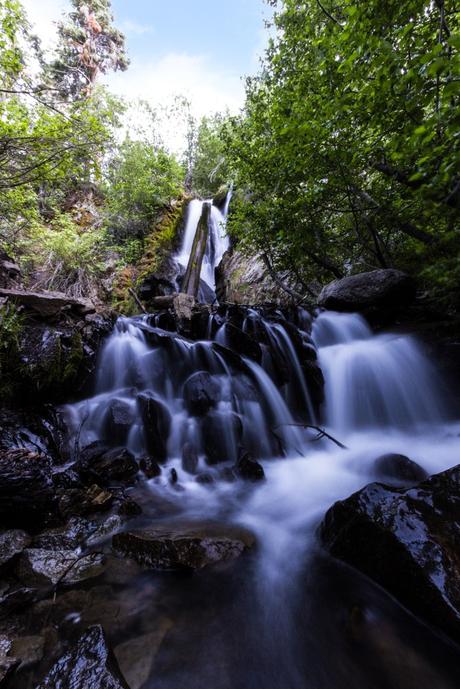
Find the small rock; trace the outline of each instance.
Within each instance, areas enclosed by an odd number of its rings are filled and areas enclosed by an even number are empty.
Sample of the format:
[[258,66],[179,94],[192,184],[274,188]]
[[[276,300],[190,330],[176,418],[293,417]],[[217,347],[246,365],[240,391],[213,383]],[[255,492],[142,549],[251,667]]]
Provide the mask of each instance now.
[[103,435],[109,444],[119,446],[124,445],[127,439],[129,431],[135,419],[135,411],[133,405],[122,399],[116,398],[110,402],[105,415],[103,423]]
[[166,634],[172,626],[172,622],[168,619],[164,618],[159,620],[155,626],[155,631],[143,635],[129,640],[115,647],[114,652],[122,672],[128,682],[131,689],[143,689],[152,672],[154,661],[163,640]]
[[161,474],[161,468],[157,462],[151,457],[147,456],[148,457],[143,457],[139,460],[139,464],[140,468],[143,472],[147,478],[155,478]]
[[245,452],[240,457],[235,467],[236,474],[243,479],[251,481],[260,481],[265,479],[265,474],[262,465],[253,459],[249,454]]
[[398,454],[385,454],[375,460],[373,470],[374,475],[376,479],[388,480],[399,485],[413,484],[425,480],[428,476],[427,472],[419,465],[415,462],[411,460],[406,456]]
[[168,526],[149,527],[145,529],[117,534],[111,540],[115,551],[121,554],[132,558],[145,567],[157,570],[179,570],[184,569],[199,570],[205,567],[238,558],[248,549],[254,545],[254,536],[246,530],[224,525],[197,522],[199,523],[172,524]]
[[21,530],[12,530],[0,533],[0,567],[11,561],[14,557],[22,552],[31,542],[31,537],[25,532]]
[[73,584],[99,576],[104,570],[104,557],[99,553],[91,553],[81,559],[81,550],[48,550],[36,548],[30,548],[23,551],[18,564],[18,578],[27,585],[36,586],[54,584],[61,582],[67,584]]
[[131,452],[125,448],[116,448],[109,450],[105,449],[100,443],[95,443],[87,447],[82,453],[78,465],[78,469],[80,473],[85,479],[93,481],[104,486],[109,485],[114,482],[119,483],[133,483],[138,470],[137,464]]

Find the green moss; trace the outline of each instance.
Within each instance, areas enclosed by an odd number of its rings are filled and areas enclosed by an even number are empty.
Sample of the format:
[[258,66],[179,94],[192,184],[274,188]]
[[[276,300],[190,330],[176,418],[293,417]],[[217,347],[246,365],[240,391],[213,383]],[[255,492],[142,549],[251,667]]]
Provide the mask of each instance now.
[[23,316],[12,303],[0,306],[0,397],[3,399],[12,395],[16,388],[18,371],[20,364],[19,348],[20,336],[24,320]]
[[166,210],[153,230],[146,238],[144,255],[139,264],[139,271],[136,283],[137,286],[148,276],[160,270],[163,262],[176,248],[178,230],[183,217],[185,206],[187,199],[183,198],[173,207]]

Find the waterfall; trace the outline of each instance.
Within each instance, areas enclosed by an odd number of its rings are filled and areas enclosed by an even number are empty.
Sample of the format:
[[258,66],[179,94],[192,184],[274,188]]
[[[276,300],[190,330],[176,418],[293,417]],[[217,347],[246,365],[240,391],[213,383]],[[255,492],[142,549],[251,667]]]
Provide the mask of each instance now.
[[[166,665],[156,664],[152,687],[202,686],[208,684],[216,667],[228,667],[228,682],[217,686],[248,687],[248,667],[251,672],[250,685],[270,689],[301,689],[310,686],[339,688],[350,683],[349,657],[341,633],[349,644],[350,611],[360,604],[363,583],[352,570],[326,562],[326,580],[314,574],[318,561],[317,527],[328,507],[375,480],[375,460],[386,452],[407,455],[431,474],[458,463],[458,424],[446,421],[441,382],[419,343],[413,337],[388,333],[375,335],[360,315],[325,312],[312,316],[303,310],[285,312],[272,308],[218,307],[203,319],[203,340],[191,341],[156,327],[154,316],[119,318],[101,354],[95,396],[65,407],[73,444],[76,437],[83,447],[95,441],[128,448],[138,460],[151,456],[160,466],[158,477],[139,476],[146,495],[147,524],[159,519],[175,522],[228,523],[250,529],[257,538],[257,549],[245,565],[183,579],[161,579],[161,601],[168,616],[171,603],[179,609],[179,633],[168,636]],[[380,590],[372,589],[363,609],[385,632],[392,629],[393,639],[412,638],[405,613]],[[243,450],[262,464],[266,480],[251,486],[231,472]],[[322,419],[316,420],[318,401],[313,405],[309,366],[316,365],[316,352],[326,382]],[[346,447],[341,447],[303,424],[326,423],[326,431]],[[139,578],[122,592],[138,601]],[[192,202],[189,212],[190,227],[199,215],[201,202]],[[152,599],[149,619],[157,619],[158,599]],[[184,238],[184,254],[194,230],[189,227]],[[355,682],[358,689],[373,685],[365,678]],[[179,658],[193,659],[193,674],[188,663],[176,663]],[[221,249],[215,249],[209,253],[210,265]],[[181,627],[190,618],[194,625]],[[159,591],[155,578],[152,591]],[[190,601],[191,588],[197,597]]]
[[[224,254],[229,247],[229,239],[226,233],[226,227],[230,202],[232,197],[232,190],[230,189],[227,194],[222,212],[216,205],[211,205],[211,211],[209,223],[209,232],[201,272],[201,279],[205,285],[201,301],[212,301],[210,294],[215,295],[215,269],[221,261]],[[212,199],[205,200],[193,199],[188,206],[182,245],[176,259],[184,271],[187,267],[192,249],[193,242],[202,213],[204,204],[208,203],[212,204]]]
[[373,335],[362,317],[356,314],[338,314],[327,312],[317,318],[313,327],[313,338],[319,349],[319,358],[326,382],[326,420],[328,425],[340,432],[347,432],[362,428],[402,427],[431,422],[440,422],[446,414],[439,390],[439,382],[433,369],[414,338],[391,334]]

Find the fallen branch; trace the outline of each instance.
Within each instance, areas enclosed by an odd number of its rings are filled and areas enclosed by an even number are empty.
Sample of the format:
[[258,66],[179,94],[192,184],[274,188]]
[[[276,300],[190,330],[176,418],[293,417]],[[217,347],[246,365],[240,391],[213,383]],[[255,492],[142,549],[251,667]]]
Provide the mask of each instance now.
[[128,288],[128,292],[130,293],[137,305],[145,315],[148,313],[146,309],[140,300],[137,294],[133,288]]
[[280,426],[293,426],[312,429],[317,431],[318,435],[314,439],[315,441],[325,437],[332,441],[335,444],[342,449],[349,449],[348,447],[339,441],[329,434],[322,428],[318,426],[309,424],[297,423],[285,423],[283,424],[279,424],[274,428],[278,428]]

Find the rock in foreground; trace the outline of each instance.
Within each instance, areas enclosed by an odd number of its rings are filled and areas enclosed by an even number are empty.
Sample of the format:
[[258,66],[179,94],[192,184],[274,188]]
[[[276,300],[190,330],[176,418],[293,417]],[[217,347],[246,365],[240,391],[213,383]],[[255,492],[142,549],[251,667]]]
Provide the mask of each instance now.
[[359,569],[383,586],[413,612],[444,631],[458,642],[460,637],[460,465],[441,473],[408,490],[392,488],[375,482],[346,499],[338,502],[329,509],[320,528],[322,541],[333,555]]
[[318,299],[318,305],[331,310],[350,312],[361,312],[367,314],[378,311],[396,311],[401,307],[411,302],[415,296],[415,287],[413,281],[406,273],[393,269],[381,269],[349,276],[332,282],[324,287]]
[[120,554],[132,558],[145,567],[158,570],[199,570],[207,566],[236,559],[254,545],[254,536],[243,529],[210,523],[187,523],[183,524],[162,525],[135,531],[116,534],[112,541],[114,549]]
[[129,689],[128,685],[121,674],[116,660],[106,641],[104,633],[100,626],[95,626],[88,629],[79,639],[76,646],[59,659],[42,682],[36,689]]

